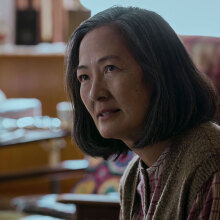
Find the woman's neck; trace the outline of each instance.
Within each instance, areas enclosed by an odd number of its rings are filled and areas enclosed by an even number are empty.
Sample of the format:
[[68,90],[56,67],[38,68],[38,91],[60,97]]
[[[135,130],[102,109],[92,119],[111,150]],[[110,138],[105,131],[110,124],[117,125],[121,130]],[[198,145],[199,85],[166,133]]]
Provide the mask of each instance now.
[[148,167],[152,166],[157,160],[166,148],[170,145],[170,141],[168,140],[166,141],[158,142],[158,143],[151,145],[145,146],[147,147],[136,149],[138,148],[132,148],[131,150],[135,152]]

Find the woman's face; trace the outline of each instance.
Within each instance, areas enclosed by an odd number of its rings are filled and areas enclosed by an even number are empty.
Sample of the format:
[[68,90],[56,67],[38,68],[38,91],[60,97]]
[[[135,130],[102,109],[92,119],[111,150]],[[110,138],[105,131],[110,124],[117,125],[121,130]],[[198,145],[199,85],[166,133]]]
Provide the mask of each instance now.
[[144,77],[142,69],[133,56],[126,44],[124,39],[120,33],[116,28],[109,26],[102,26],[87,33],[81,42],[79,50],[79,63],[77,71],[77,77],[81,84],[80,91],[81,98],[85,106],[93,119],[95,124],[101,135],[105,138],[109,138],[120,139],[129,146],[131,146],[139,139],[142,134],[143,128],[143,124],[147,111],[151,95],[151,87]]

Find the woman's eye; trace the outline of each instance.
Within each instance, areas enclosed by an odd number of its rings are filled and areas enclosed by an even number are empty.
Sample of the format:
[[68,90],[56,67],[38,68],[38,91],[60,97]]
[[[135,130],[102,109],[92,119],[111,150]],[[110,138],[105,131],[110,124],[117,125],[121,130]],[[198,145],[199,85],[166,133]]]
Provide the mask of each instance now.
[[109,65],[107,66],[106,67],[106,72],[111,72],[115,70],[117,68],[113,65]]
[[88,75],[82,74],[84,75],[80,75],[78,78],[79,82],[81,82],[85,81],[89,78]]

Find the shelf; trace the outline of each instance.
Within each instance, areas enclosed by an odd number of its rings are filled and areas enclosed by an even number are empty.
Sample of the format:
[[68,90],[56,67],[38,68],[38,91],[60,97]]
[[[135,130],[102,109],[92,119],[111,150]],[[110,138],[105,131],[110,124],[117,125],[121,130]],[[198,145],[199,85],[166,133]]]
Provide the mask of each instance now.
[[66,47],[66,44],[64,43],[40,43],[40,44],[32,46],[20,45],[14,45],[8,44],[4,45],[0,45],[0,57],[11,56],[64,56]]

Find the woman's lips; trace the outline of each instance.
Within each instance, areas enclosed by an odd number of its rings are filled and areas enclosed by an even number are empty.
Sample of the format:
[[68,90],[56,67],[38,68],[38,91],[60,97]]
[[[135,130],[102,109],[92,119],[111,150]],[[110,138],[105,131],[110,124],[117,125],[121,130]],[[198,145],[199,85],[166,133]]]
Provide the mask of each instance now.
[[116,113],[120,111],[120,109],[112,109],[110,110],[102,110],[98,115],[99,118],[105,119],[110,117]]

